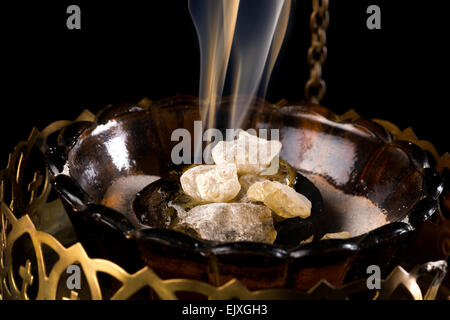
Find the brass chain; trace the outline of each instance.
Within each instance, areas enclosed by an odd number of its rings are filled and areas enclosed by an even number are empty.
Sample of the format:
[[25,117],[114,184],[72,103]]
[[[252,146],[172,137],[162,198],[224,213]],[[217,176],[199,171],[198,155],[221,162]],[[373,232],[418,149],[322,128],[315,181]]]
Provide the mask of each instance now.
[[328,0],[312,0],[313,11],[310,18],[310,28],[312,36],[311,46],[308,51],[307,60],[310,67],[310,77],[305,86],[305,97],[309,102],[318,104],[324,98],[326,91],[326,84],[322,77],[322,67],[325,62],[327,57],[326,36],[326,32],[329,22]]

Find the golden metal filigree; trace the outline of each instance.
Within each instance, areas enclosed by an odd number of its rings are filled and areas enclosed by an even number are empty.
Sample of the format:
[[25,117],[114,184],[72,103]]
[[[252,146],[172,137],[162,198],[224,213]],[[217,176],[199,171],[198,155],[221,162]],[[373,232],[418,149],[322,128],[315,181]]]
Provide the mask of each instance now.
[[[204,282],[188,279],[173,279],[163,280],[148,266],[131,275],[118,265],[108,260],[89,257],[80,243],[57,237],[50,232],[43,217],[63,217],[65,213],[59,199],[48,201],[51,187],[47,170],[38,169],[29,181],[25,181],[25,169],[33,147],[45,152],[45,141],[49,135],[58,131],[71,122],[57,121],[40,132],[33,128],[28,141],[19,143],[10,156],[7,168],[0,172],[0,299],[36,299],[51,300],[55,299],[76,300],[87,296],[91,299],[103,299],[105,289],[100,284],[98,276],[100,272],[116,279],[121,284],[110,294],[110,299],[128,299],[147,286],[161,299],[177,299],[177,292],[190,292],[214,299],[345,299],[359,292],[367,291],[366,279],[357,280],[338,288],[334,287],[325,281],[321,281],[307,292],[285,289],[274,289],[251,291],[240,282],[234,279],[219,287]],[[413,299],[434,299],[440,284],[446,271],[446,265],[444,261],[436,263],[430,263],[416,268],[409,273],[398,265],[385,280],[381,280],[381,289],[375,290],[372,299],[388,299],[400,284],[405,287]],[[76,264],[80,266],[85,278],[85,286],[78,290],[73,289],[63,292],[59,289],[69,266]],[[18,270],[14,269],[13,260],[18,253],[14,251],[16,242],[26,234],[31,250],[23,265],[18,266]],[[416,281],[423,273],[436,270],[436,276],[424,296]],[[92,120],[96,117],[86,109],[75,121]],[[49,264],[47,254],[49,250],[58,256],[54,264]],[[29,291],[32,286],[36,287],[34,296],[30,298]],[[64,222],[68,229],[72,228],[66,216]],[[355,118],[355,111],[348,113],[348,118]],[[8,190],[11,191],[7,200]],[[20,252],[22,256],[27,252]]]
[[430,141],[426,140],[422,140],[418,138],[414,131],[411,127],[401,130],[395,125],[389,121],[377,119],[371,120],[379,124],[385,128],[389,132],[393,135],[396,140],[402,140],[414,143],[423,149],[429,152],[437,161],[440,159],[440,155],[435,147]]

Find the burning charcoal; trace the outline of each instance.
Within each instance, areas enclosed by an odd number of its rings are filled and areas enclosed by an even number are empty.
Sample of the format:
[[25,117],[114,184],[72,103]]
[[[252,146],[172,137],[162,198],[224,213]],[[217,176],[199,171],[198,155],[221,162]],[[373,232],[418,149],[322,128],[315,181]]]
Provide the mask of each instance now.
[[344,239],[351,238],[352,236],[349,232],[343,231],[345,232],[329,233],[325,234],[321,239],[321,240],[332,239]]
[[192,168],[183,173],[180,179],[183,191],[194,199],[203,202],[226,202],[231,200],[236,197],[241,187],[238,180],[237,169],[234,164],[225,164],[223,165],[200,165]]
[[270,166],[271,162],[280,151],[282,147],[281,141],[273,140],[269,141],[250,134],[244,131],[240,131],[239,135],[237,140],[229,141],[221,141],[213,148],[211,152],[213,159],[216,164],[225,164],[232,163],[236,164],[237,168],[239,174],[251,173],[258,174],[262,171]]
[[275,181],[263,181],[261,182],[257,182],[251,185],[247,193],[248,198],[253,201],[263,202],[278,215],[284,218],[290,218],[297,217],[306,218],[311,215],[312,204],[307,198],[290,187]]
[[215,203],[198,206],[193,208],[183,216],[179,218],[178,222],[173,226],[173,229],[182,232],[207,240],[224,242],[247,241],[267,243],[273,243],[276,237],[276,232],[274,228],[271,211],[267,206],[241,203]]

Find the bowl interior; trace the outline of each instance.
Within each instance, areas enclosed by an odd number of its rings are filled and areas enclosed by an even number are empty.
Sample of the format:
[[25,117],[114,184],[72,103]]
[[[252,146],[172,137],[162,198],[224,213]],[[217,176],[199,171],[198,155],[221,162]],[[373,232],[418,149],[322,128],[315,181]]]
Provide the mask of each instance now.
[[[327,218],[325,229],[329,232],[349,231],[352,235],[357,236],[393,221],[405,220],[409,212],[421,198],[424,192],[423,157],[411,144],[393,141],[383,128],[370,121],[342,122],[328,110],[319,106],[291,105],[278,108],[258,100],[252,107],[244,128],[267,129],[278,129],[283,147],[280,156],[315,184],[322,193]],[[181,101],[163,101],[145,110],[139,109],[120,113],[109,110],[80,135],[68,154],[68,164],[71,176],[95,202],[101,203],[113,183],[122,179],[130,193],[134,194],[150,182],[153,176],[165,176],[172,168],[171,154],[173,147],[180,142],[171,138],[176,129],[186,129],[191,133],[190,138],[195,139],[194,122],[201,120],[195,100],[185,99]],[[228,108],[226,101],[219,108],[219,118],[225,118]],[[130,182],[126,177],[147,176],[139,181]],[[194,144],[191,140],[191,150],[193,155]]]

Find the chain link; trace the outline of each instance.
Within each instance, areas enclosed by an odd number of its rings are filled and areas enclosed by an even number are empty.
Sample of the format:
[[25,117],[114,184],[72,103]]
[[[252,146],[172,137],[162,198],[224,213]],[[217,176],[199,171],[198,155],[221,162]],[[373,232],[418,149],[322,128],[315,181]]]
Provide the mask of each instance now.
[[310,18],[310,28],[312,36],[311,46],[308,51],[307,60],[310,67],[310,77],[305,86],[305,96],[308,101],[312,103],[320,103],[326,92],[326,84],[322,77],[322,67],[325,62],[327,57],[326,36],[326,32],[329,22],[328,0],[312,0],[313,11]]

